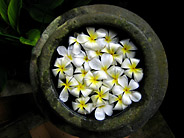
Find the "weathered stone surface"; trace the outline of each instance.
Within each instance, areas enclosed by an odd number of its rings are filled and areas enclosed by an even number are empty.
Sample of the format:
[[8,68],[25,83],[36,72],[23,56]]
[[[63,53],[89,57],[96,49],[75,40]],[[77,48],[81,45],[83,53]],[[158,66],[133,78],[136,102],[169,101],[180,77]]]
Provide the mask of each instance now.
[[[162,45],[158,37],[147,23],[141,18],[135,14],[129,11],[119,7],[106,5],[94,5],[90,6],[85,6],[74,9],[56,18],[43,33],[41,38],[34,50],[31,62],[30,72],[32,85],[37,93],[35,94],[38,104],[43,111],[58,127],[71,134],[81,136],[81,134],[85,135],[98,136],[102,138],[120,138],[133,132],[144,125],[150,117],[152,117],[157,110],[163,99],[166,91],[168,78],[167,63],[166,56]],[[50,67],[52,62],[52,57],[55,50],[60,43],[62,43],[69,34],[71,32],[86,26],[96,26],[94,25],[112,27],[127,33],[136,42],[141,53],[144,63],[144,78],[142,84],[141,92],[143,96],[142,100],[138,103],[134,104],[129,108],[117,116],[112,117],[102,121],[98,121],[94,119],[90,119],[76,114],[62,103],[59,100],[51,78],[51,71]]]

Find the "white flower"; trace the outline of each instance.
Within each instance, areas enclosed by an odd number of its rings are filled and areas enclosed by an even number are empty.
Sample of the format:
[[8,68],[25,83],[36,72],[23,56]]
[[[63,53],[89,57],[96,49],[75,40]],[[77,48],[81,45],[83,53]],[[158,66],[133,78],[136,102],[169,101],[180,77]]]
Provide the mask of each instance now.
[[97,34],[101,34],[104,35],[105,34],[104,38],[99,38],[98,41],[99,44],[103,46],[102,47],[106,46],[110,43],[117,43],[118,42],[118,38],[116,37],[117,33],[116,33],[111,30],[108,31],[104,29],[99,29],[95,32],[97,32]]
[[73,60],[73,58],[72,47],[68,47],[68,49],[65,49],[67,48],[63,46],[59,46],[57,49],[58,54],[62,56],[71,61]]
[[97,72],[93,72],[93,73],[90,71],[88,71],[88,72],[84,78],[85,84],[89,87],[93,89],[97,90],[101,87],[102,83],[101,79],[102,81],[103,77],[104,76],[102,76]]
[[79,54],[81,50],[81,48],[80,44],[77,40],[77,38],[70,36],[69,39],[69,45],[73,45],[72,53],[75,54]]
[[111,116],[113,113],[113,105],[108,104],[108,102],[104,103],[106,104],[100,106],[96,108],[95,113],[95,117],[97,120],[101,120],[100,121],[105,119],[105,114],[109,116]]
[[85,65],[84,68],[82,65],[81,67],[77,67],[74,73],[76,74],[75,77],[76,75],[80,82],[81,81],[82,81],[87,73],[88,73],[89,69],[87,66],[87,69]]
[[113,59],[112,55],[105,53],[101,56],[101,61],[97,58],[92,59],[89,63],[89,66],[93,69],[98,71],[101,76],[103,76],[103,79],[107,79],[108,75],[107,77],[108,73],[107,72],[108,69],[111,65],[113,61]]
[[135,50],[137,50],[136,46],[131,42],[129,41],[131,40],[127,39],[125,40],[121,40],[120,42],[122,45],[123,46],[119,48],[118,52],[119,54],[123,54],[123,58],[129,57],[127,58],[133,58],[135,55]]
[[73,67],[71,63],[70,65],[71,61],[64,57],[62,58],[57,58],[55,62],[54,66],[58,68],[54,69],[52,69],[52,71],[55,77],[56,75],[57,77],[58,72],[59,73],[59,77],[60,79],[64,79],[65,77],[65,75],[72,76],[73,74]]
[[82,34],[78,35],[77,40],[79,43],[83,44],[85,48],[90,49],[97,50],[101,47],[100,46],[97,42],[96,40],[100,37],[106,36],[104,35],[106,34],[101,34],[101,35],[96,33],[95,30],[95,28],[89,27],[85,28],[87,29],[88,35],[84,34]]
[[122,98],[122,94],[116,95],[114,95],[110,94],[109,97],[109,103],[111,104],[115,102],[117,102],[114,108],[112,109],[115,110],[123,110],[128,107],[128,106],[124,104]]
[[132,78],[132,73],[133,75],[135,80],[138,82],[143,78],[143,70],[140,68],[136,68],[136,67],[140,61],[139,59],[131,58],[130,59],[126,58],[122,64],[121,67],[128,70],[125,71],[125,73],[128,77]]
[[84,82],[83,78],[82,81],[79,75],[74,75],[74,78],[78,81],[78,85],[72,88],[70,91],[71,94],[76,97],[79,97],[80,93],[81,92],[84,97],[87,97],[92,91],[92,89],[88,88]]
[[104,86],[101,86],[100,90],[96,90],[94,91],[96,94],[92,96],[91,95],[92,102],[93,100],[94,105],[99,106],[104,105],[106,100],[109,100],[109,90],[111,89]]
[[136,91],[132,91],[138,88],[139,86],[139,85],[136,81],[135,82],[132,78],[128,84],[128,77],[127,79],[126,75],[123,76],[118,79],[118,83],[121,85],[115,85],[112,90],[112,91],[114,95],[118,95],[123,93],[123,95],[122,100],[124,104],[129,105],[133,102],[131,101],[138,102],[141,98],[142,97],[140,93]]
[[119,44],[109,43],[111,44],[107,45],[103,50],[102,48],[102,52],[108,53],[112,55],[113,59],[113,64],[116,65],[117,64],[116,61],[120,64],[121,64],[123,59],[123,55],[121,54],[119,54],[117,53],[118,49],[120,46]]
[[91,99],[88,97],[81,97],[79,98],[78,99],[77,97],[76,102],[72,102],[72,106],[75,111],[76,109],[78,113],[79,112],[81,114],[87,114],[91,113],[93,105],[92,103],[86,103]]
[[84,64],[85,69],[89,69],[88,70],[90,69],[89,64],[90,59],[89,59],[87,54],[83,51],[81,50],[80,54],[76,55],[75,56],[73,60],[73,64],[77,67],[80,67]]
[[73,77],[68,77],[67,75],[66,80],[66,82],[65,83],[59,79],[58,82],[58,88],[60,88],[64,86],[64,87],[59,96],[59,99],[64,102],[66,102],[67,101],[69,96],[68,91],[69,89],[69,92],[72,86],[77,86],[78,84],[77,80]]
[[109,71],[107,71],[110,77],[108,79],[103,81],[103,84],[108,87],[112,88],[114,84],[118,85],[118,78],[123,74],[124,70],[120,67],[115,66],[111,66],[108,70]]

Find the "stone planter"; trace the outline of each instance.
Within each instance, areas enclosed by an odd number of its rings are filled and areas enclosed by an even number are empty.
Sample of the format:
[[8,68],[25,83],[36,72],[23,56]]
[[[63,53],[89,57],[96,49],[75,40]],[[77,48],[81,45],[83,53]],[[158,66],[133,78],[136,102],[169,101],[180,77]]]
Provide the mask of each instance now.
[[[31,81],[35,92],[35,97],[38,105],[45,115],[49,119],[59,128],[73,135],[83,137],[87,137],[116,138],[121,138],[128,135],[142,126],[152,117],[159,107],[164,97],[166,91],[168,79],[167,61],[163,47],[159,39],[150,26],[141,18],[135,14],[129,11],[119,7],[107,5],[94,5],[90,6],[87,6],[76,8],[60,16],[53,21],[42,34],[41,38],[34,49],[32,55],[30,70]],[[123,112],[102,121],[98,121],[92,118],[88,118],[77,114],[72,110],[67,107],[59,100],[57,92],[52,80],[51,63],[53,63],[53,56],[57,47],[65,41],[71,33],[85,26],[104,26],[114,28],[127,34],[136,44],[140,50],[140,54],[144,65],[144,78],[141,83],[141,88],[142,100],[138,103],[133,104]]]

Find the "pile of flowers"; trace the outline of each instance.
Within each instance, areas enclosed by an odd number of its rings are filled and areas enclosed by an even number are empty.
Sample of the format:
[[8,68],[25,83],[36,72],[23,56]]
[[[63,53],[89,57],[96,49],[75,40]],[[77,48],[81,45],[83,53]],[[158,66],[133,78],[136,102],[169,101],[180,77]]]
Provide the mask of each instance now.
[[75,101],[71,101],[72,106],[74,111],[84,115],[89,114],[93,112],[97,120],[104,120],[106,115],[108,116],[112,116],[114,110],[123,110],[129,106],[132,102],[136,102],[140,101],[141,97],[141,93],[135,90],[139,87],[139,83],[143,77],[143,69],[136,67],[140,61],[140,59],[135,58],[135,55],[137,48],[129,39],[124,40],[120,40],[115,32],[111,30],[106,30],[101,28],[96,30],[92,27],[87,27],[86,29],[87,33],[81,33],[76,35],[75,37],[71,36],[69,38],[69,42],[68,47],[62,46],[58,46],[57,51],[60,56],[56,60],[52,71],[55,77],[58,77],[58,88],[63,88],[59,95],[59,99],[63,102],[67,102],[70,95],[71,96],[75,97]]

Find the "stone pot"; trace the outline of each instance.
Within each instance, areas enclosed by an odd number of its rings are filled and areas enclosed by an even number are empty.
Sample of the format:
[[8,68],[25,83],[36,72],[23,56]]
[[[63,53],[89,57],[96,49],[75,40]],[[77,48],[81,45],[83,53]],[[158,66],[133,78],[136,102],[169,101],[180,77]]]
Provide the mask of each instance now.
[[[30,68],[31,83],[32,83],[35,93],[35,98],[40,109],[44,114],[49,119],[59,128],[73,135],[82,137],[121,138],[128,135],[144,125],[155,113],[158,109],[164,97],[166,91],[168,80],[168,70],[166,57],[163,46],[155,33],[149,25],[141,18],[135,14],[125,9],[116,6],[108,5],[91,5],[73,9],[56,18],[47,28],[43,33],[39,41],[33,50]],[[104,26],[114,28],[127,34],[130,38],[130,39],[135,41],[136,45],[140,50],[140,54],[144,63],[144,77],[142,81],[140,91],[142,95],[142,100],[138,103],[134,103],[127,109],[117,115],[108,118],[102,121],[100,121],[77,114],[63,103],[59,100],[57,92],[52,80],[51,63],[53,64],[53,56],[56,48],[66,40],[70,34],[70,33],[87,26]]]

